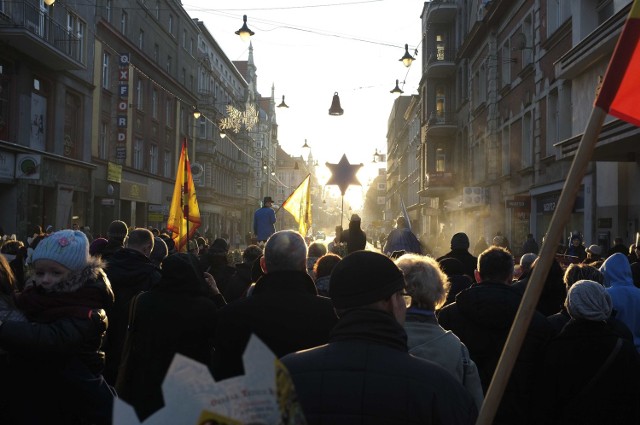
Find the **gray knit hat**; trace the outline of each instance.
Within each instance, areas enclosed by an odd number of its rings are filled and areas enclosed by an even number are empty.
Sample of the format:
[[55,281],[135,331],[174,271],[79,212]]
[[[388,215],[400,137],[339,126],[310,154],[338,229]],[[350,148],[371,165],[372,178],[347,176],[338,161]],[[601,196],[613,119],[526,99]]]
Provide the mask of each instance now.
[[610,317],[612,310],[612,300],[603,285],[591,280],[579,280],[570,287],[565,303],[567,310],[572,318],[596,321],[602,321],[606,320]]

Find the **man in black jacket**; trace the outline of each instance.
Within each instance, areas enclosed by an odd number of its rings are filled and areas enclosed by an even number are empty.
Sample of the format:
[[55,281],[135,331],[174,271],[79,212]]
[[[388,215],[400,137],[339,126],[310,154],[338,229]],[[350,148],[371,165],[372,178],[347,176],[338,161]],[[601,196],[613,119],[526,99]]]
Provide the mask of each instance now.
[[328,341],[330,331],[338,320],[330,300],[318,295],[313,281],[306,271],[307,246],[302,236],[294,231],[287,230],[274,233],[266,243],[263,256],[259,259],[264,275],[258,279],[250,296],[231,303],[219,310],[215,339],[215,350],[213,368],[216,380],[243,374],[242,355],[252,332],[261,339],[277,357],[300,350],[323,344]]
[[[477,365],[483,389],[486,393],[521,301],[521,295],[511,286],[514,270],[514,260],[511,254],[504,248],[492,246],[480,255],[475,277],[479,283],[459,293],[455,302],[443,308],[438,315],[438,321],[443,328],[454,332],[467,347],[472,359]],[[533,394],[534,379],[539,371],[545,343],[553,336],[554,332],[544,316],[536,311],[532,319],[495,418],[495,424],[527,424],[531,413],[530,401]]]
[[474,275],[477,264],[477,258],[470,254],[468,250],[470,245],[469,239],[466,233],[461,232],[453,235],[451,239],[451,251],[436,259],[439,262],[446,258],[454,258],[460,261],[464,267],[464,274],[468,276],[472,279],[475,279]]
[[403,325],[410,296],[404,295],[405,282],[402,273],[386,255],[369,251],[358,251],[345,257],[333,270],[330,281],[330,295],[340,317],[327,345],[288,355],[282,359],[292,378],[307,421],[310,425],[321,424],[474,424],[477,412],[474,403],[467,391],[446,371],[434,363],[409,355],[407,345],[407,337]]
[[149,290],[160,281],[161,276],[160,271],[151,261],[149,257],[155,242],[153,234],[148,230],[141,227],[128,233],[127,246],[114,252],[109,262],[106,272],[112,287],[115,297],[115,301],[112,308],[107,311],[109,322],[105,347],[106,361],[104,374],[105,378],[111,385],[115,384],[128,322],[129,304],[131,299],[140,292]]

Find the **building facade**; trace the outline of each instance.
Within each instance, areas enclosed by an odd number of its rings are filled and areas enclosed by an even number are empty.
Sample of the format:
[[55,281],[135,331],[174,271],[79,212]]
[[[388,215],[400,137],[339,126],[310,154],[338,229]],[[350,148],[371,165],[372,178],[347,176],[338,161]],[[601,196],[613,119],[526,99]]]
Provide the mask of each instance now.
[[96,54],[94,47],[95,14],[93,5],[72,3],[51,7],[41,1],[0,2],[0,201],[3,205],[0,220],[4,232],[21,236],[31,234],[35,225],[51,225],[57,228],[70,227],[73,221],[82,225],[91,222],[94,208],[92,202],[92,178],[97,168],[92,162],[91,138],[92,134],[91,118],[94,112],[93,95],[93,79]]
[[[497,232],[506,234],[516,255],[529,232],[541,241],[549,224],[571,163],[572,156],[591,110],[599,78],[603,75],[631,2],[604,1],[558,2],[554,0],[476,1],[437,0],[425,3],[423,10],[422,77],[419,90],[422,98],[419,208],[427,219],[425,231],[433,239],[447,243],[452,233],[465,230],[473,241],[481,236],[490,241]],[[598,151],[584,178],[560,243],[565,243],[571,233],[581,234],[586,244],[600,243],[607,249],[613,237],[622,236],[628,244],[633,242],[638,225],[637,197],[628,184],[637,172],[631,140],[637,136],[635,127],[614,120],[605,125]]]

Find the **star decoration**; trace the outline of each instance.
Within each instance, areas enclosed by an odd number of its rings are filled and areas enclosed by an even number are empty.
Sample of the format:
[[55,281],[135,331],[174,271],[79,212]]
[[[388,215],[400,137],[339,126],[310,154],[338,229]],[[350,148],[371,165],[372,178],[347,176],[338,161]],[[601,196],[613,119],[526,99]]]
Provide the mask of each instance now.
[[361,185],[356,176],[356,174],[363,164],[350,164],[345,154],[344,153],[339,163],[335,164],[326,163],[326,165],[330,170],[332,174],[326,184],[327,185],[337,185],[340,189],[343,197],[347,189],[351,185]]

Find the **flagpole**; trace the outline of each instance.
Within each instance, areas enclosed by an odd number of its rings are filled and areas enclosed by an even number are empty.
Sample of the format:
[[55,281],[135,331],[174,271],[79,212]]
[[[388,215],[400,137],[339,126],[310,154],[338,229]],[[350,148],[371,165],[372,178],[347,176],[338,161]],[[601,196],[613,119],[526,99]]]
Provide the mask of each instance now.
[[189,238],[189,203],[188,170],[188,146],[186,136],[183,141],[184,152],[185,154],[184,162],[183,185],[183,197],[182,197],[184,204],[183,206],[184,210],[184,217],[186,224],[186,252],[190,251],[188,246]]
[[491,425],[495,415],[535,310],[548,272],[554,259],[559,238],[569,219],[579,189],[599,136],[601,128],[607,113],[599,107],[594,107],[574,157],[573,162],[545,237],[538,260],[533,270],[514,321],[483,403],[477,420],[476,425]]

